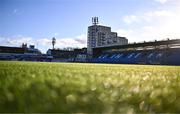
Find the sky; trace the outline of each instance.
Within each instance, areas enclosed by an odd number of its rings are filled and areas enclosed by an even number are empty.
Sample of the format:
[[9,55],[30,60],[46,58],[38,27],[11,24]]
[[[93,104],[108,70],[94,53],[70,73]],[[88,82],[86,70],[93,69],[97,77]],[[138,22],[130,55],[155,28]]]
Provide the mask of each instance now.
[[78,48],[86,47],[87,37],[87,30],[88,26],[92,25],[91,18],[95,16],[99,17],[99,24],[101,25],[110,26],[114,32],[117,32],[119,36],[126,37],[130,43],[147,41],[172,39],[180,39],[180,0],[0,0],[0,46],[21,46],[22,43],[33,44],[44,53],[53,46],[51,44],[52,37],[56,37],[56,43],[55,48],[74,47],[80,47]]

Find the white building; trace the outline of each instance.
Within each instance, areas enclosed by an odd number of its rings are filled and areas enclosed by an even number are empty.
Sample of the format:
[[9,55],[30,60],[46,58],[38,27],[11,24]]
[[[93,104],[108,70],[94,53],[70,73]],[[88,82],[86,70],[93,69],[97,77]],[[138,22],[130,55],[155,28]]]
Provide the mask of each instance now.
[[96,17],[92,18],[92,21],[93,25],[88,27],[88,32],[87,53],[89,57],[92,56],[93,52],[92,53],[92,48],[97,47],[101,47],[117,45],[124,45],[128,44],[128,39],[127,39],[124,37],[119,37],[116,32],[112,32],[111,29],[111,27],[104,26],[100,25],[98,25],[98,19],[99,18]]

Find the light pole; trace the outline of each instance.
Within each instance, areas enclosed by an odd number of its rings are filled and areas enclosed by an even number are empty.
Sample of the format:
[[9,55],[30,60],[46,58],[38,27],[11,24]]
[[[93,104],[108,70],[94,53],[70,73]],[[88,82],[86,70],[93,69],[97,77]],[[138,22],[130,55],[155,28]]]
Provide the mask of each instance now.
[[54,36],[52,39],[53,50],[54,50],[54,46],[56,42],[56,40]]

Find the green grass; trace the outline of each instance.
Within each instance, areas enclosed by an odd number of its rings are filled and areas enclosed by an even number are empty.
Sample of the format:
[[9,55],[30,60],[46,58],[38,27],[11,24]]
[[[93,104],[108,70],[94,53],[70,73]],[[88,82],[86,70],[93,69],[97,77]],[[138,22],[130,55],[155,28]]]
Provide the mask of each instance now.
[[180,112],[180,66],[158,66],[136,65],[123,65],[101,64],[89,64],[67,63],[46,63],[24,62],[9,62],[5,61],[0,63],[0,112],[81,112],[85,113],[102,112],[111,113],[115,112],[128,113],[141,113],[147,112],[151,113],[156,112],[165,112],[176,113]]

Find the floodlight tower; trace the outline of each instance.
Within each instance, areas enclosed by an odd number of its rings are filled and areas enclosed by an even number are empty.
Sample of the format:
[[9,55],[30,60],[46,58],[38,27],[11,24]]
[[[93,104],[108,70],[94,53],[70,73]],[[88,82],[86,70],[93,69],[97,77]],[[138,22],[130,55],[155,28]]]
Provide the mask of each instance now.
[[53,49],[54,51],[54,46],[56,42],[56,41],[55,37],[52,38],[52,43]]

